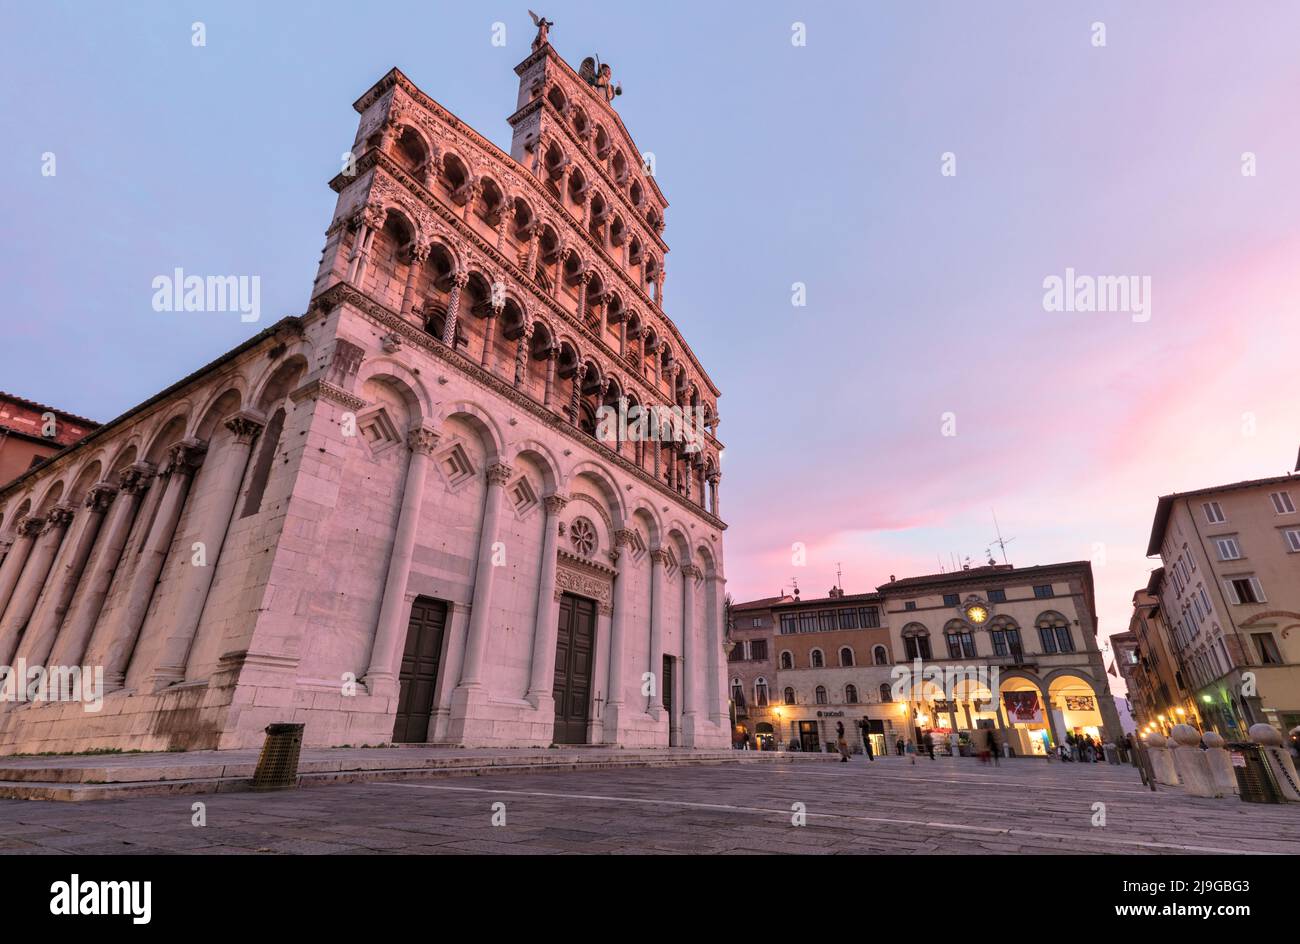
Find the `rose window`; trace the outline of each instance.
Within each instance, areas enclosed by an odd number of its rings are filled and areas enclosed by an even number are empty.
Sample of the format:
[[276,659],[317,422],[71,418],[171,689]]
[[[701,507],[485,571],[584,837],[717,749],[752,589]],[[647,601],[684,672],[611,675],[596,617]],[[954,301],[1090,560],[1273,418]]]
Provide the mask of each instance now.
[[570,526],[570,540],[576,552],[582,556],[591,557],[597,547],[597,537],[595,529],[591,522],[585,518],[574,519]]

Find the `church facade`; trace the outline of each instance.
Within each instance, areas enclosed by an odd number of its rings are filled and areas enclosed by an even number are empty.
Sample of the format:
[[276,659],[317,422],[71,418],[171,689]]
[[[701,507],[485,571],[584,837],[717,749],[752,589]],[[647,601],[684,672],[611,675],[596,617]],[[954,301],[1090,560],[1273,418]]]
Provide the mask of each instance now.
[[[554,743],[711,748],[729,745],[717,390],[664,309],[664,198],[613,106],[608,67],[571,69],[541,35],[523,62],[509,154],[468,127],[394,69],[362,96],[352,158],[330,185],[338,197],[307,312],[283,320],[0,489],[0,664],[14,667],[0,711],[0,753],[110,748],[152,750],[258,746],[268,722],[303,722],[308,746],[409,742],[473,746],[542,746]],[[45,700],[12,691],[20,670],[54,680]]]

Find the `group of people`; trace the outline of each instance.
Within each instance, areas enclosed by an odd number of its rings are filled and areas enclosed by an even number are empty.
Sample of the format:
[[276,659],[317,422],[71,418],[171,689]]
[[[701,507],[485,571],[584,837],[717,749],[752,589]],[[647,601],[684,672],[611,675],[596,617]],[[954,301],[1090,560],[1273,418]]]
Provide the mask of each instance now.
[[1087,734],[1077,735],[1069,733],[1063,741],[1058,742],[1057,749],[1057,756],[1064,762],[1099,763],[1105,759],[1101,743]]

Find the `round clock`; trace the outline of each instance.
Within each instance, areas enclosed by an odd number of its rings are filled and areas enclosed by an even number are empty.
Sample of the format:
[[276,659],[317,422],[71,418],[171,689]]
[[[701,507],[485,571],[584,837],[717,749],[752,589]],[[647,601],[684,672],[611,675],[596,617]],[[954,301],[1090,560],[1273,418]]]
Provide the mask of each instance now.
[[985,605],[981,603],[971,603],[965,609],[965,615],[968,621],[974,624],[981,624],[987,620],[989,615],[989,611]]

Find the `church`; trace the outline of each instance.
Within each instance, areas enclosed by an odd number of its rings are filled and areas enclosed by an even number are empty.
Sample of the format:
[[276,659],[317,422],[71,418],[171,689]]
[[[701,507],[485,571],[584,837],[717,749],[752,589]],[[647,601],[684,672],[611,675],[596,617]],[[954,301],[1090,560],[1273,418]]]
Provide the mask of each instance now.
[[551,48],[544,19],[530,55],[515,67],[520,82],[507,154],[392,69],[354,103],[360,122],[346,167],[329,183],[337,199],[306,313],[283,319],[0,489],[0,665],[79,670],[103,681],[93,703],[58,684],[53,698],[0,701],[0,753],[257,747],[269,722],[303,722],[306,746],[406,743],[492,747],[574,744],[708,748],[729,747],[718,390],[664,309],[666,200],[617,112],[609,67],[589,58],[575,71]]

